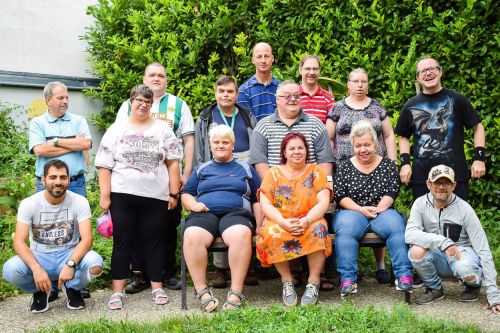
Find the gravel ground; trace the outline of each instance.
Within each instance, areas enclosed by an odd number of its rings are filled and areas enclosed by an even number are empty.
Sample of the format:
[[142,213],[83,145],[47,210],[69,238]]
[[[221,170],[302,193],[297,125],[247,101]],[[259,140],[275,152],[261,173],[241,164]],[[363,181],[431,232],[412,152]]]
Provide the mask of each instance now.
[[[144,322],[154,322],[166,317],[201,314],[197,302],[193,296],[193,290],[189,287],[188,294],[188,310],[183,312],[180,308],[181,304],[181,291],[166,291],[170,298],[170,303],[165,306],[157,306],[152,303],[149,290],[133,295],[128,295],[125,301],[123,311],[109,311],[106,307],[106,303],[110,295],[110,291],[106,290],[93,291],[91,299],[86,300],[87,307],[82,310],[70,310],[66,308],[64,295],[50,305],[50,309],[46,312],[41,314],[32,314],[28,310],[31,295],[23,295],[18,297],[10,298],[0,302],[0,332],[21,332],[51,326],[63,321],[95,321],[101,317],[105,317],[111,320],[122,320]],[[479,302],[467,303],[457,302],[458,296],[462,289],[456,282],[444,282],[446,298],[429,305],[420,306],[412,304],[412,308],[419,317],[429,317],[450,320],[460,323],[471,323],[476,324],[483,330],[489,332],[500,332],[500,314],[495,315],[482,309],[482,305],[485,301],[484,290],[482,290]],[[369,305],[390,309],[395,303],[404,301],[404,294],[387,285],[378,285],[373,278],[366,277],[358,288],[358,294],[352,297],[352,303],[359,307]],[[281,302],[281,283],[276,280],[261,281],[260,286],[246,288],[245,293],[251,306],[261,307]],[[320,292],[320,303],[339,306],[341,302],[338,290],[326,292]],[[228,289],[215,290],[217,298],[223,303]],[[412,300],[416,295],[424,292],[424,288],[414,290]],[[299,296],[304,291],[298,288]]]

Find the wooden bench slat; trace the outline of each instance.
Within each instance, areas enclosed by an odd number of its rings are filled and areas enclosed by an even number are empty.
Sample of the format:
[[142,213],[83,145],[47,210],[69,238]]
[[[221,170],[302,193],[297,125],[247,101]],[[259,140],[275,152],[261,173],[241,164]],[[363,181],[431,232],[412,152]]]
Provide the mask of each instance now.
[[[385,241],[380,238],[377,234],[369,232],[364,235],[364,237],[360,240],[360,244],[363,245],[384,245]],[[209,249],[212,250],[216,249],[218,250],[222,250],[226,248],[227,247],[221,237],[217,237],[212,244]],[[252,246],[255,247],[256,243],[257,236],[253,236],[252,239]],[[335,238],[335,234],[329,234],[329,236],[333,241]]]

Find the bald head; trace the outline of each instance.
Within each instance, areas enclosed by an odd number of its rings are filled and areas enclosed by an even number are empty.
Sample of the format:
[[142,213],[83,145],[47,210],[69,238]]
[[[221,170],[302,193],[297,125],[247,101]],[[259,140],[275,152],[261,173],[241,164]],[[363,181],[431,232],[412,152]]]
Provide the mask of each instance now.
[[268,43],[260,42],[262,43],[257,43],[254,47],[252,51],[252,61],[256,68],[256,73],[258,76],[267,77],[271,75],[272,64],[274,60],[271,47]]
[[252,56],[254,56],[257,50],[258,51],[263,51],[261,50],[268,51],[271,55],[272,53],[272,47],[267,43],[263,42],[259,42],[253,47],[252,52]]

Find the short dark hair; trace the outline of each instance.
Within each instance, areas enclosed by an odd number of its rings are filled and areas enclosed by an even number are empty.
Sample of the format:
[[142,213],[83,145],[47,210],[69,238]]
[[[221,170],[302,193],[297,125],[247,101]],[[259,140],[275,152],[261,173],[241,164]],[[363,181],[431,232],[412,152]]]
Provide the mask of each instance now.
[[66,173],[69,177],[69,169],[67,165],[64,161],[58,159],[54,159],[47,162],[44,166],[44,176],[45,178],[48,174],[49,168],[53,166],[54,167],[57,169],[59,169],[64,168],[66,171]]
[[151,100],[153,100],[154,93],[153,92],[149,87],[143,84],[138,84],[131,89],[130,94],[130,98],[131,100],[137,97],[138,96],[142,96]]
[[309,150],[309,146],[306,138],[302,133],[298,132],[288,132],[290,133],[286,134],[281,143],[280,150],[280,164],[286,164],[287,160],[285,153],[286,147],[290,140],[297,138],[301,140],[304,144],[306,151],[306,162],[309,161],[309,157],[310,155]]
[[229,83],[233,83],[235,87],[236,90],[238,90],[238,85],[236,80],[234,77],[227,75],[223,75],[219,77],[216,82],[216,87],[218,86],[225,85]]

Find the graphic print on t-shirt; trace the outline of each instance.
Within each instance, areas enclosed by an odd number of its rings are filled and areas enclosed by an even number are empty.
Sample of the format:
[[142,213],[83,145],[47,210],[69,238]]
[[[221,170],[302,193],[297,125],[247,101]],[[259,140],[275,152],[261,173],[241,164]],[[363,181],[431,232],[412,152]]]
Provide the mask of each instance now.
[[159,161],[163,159],[162,153],[159,150],[159,140],[154,137],[148,137],[136,134],[129,135],[125,135],[121,140],[124,142],[122,155],[129,167],[137,170],[143,173],[155,172],[158,169]]
[[440,100],[435,104],[431,104],[422,102],[410,108],[413,118],[416,130],[416,135],[419,139],[415,144],[415,152],[418,157],[426,159],[442,159],[449,155],[452,150],[448,141],[449,135],[452,131],[454,124],[450,117],[453,109],[453,102],[448,96],[444,96],[444,98]]
[[32,225],[32,230],[33,240],[41,244],[49,246],[54,246],[67,244],[72,240],[74,231],[74,221],[69,221],[69,216],[68,209],[64,209],[57,212],[40,212],[40,223]]

